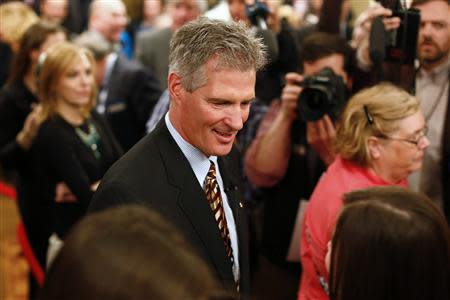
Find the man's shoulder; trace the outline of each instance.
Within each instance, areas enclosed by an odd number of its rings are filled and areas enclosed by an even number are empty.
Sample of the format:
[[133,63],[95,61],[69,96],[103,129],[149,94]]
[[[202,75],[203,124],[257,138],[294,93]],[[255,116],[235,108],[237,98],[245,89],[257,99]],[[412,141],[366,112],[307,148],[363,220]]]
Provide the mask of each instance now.
[[118,160],[107,172],[101,181],[101,183],[92,200],[89,211],[93,211],[102,210],[112,206],[134,203],[140,204],[145,203],[145,195],[151,195],[155,186],[160,185],[161,180],[164,176],[164,167],[159,152],[158,147],[154,141],[155,137],[147,135]]
[[[134,81],[136,76],[142,76],[147,75],[148,72],[141,63],[138,62],[133,60],[129,60],[124,57],[120,56],[119,56],[115,66],[114,71],[111,75],[111,76],[115,76],[120,77],[124,80],[128,80]],[[132,82],[135,84],[139,84],[141,82]]]
[[141,33],[138,34],[137,38],[141,43],[145,43],[146,44],[152,41],[164,39],[168,37],[170,38],[172,34],[172,33],[170,28],[161,28],[163,29],[159,29],[150,31],[145,31]]

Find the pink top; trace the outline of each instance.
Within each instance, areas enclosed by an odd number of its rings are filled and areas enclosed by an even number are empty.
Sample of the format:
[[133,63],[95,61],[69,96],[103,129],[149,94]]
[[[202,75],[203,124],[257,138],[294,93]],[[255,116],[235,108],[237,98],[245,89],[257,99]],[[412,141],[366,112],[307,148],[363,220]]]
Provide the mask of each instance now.
[[[315,189],[306,208],[304,220],[302,227],[301,240],[301,261],[303,269],[298,298],[300,300],[327,300],[328,297],[321,283],[328,286],[328,273],[325,266],[325,257],[327,250],[327,243],[331,240],[337,216],[343,204],[342,199],[342,195],[353,190],[367,188],[375,186],[384,186],[391,185],[367,169],[362,168],[347,160],[343,160],[340,156],[337,156],[333,163],[330,165],[326,173],[322,176]],[[407,189],[407,181],[405,178],[394,185]]]

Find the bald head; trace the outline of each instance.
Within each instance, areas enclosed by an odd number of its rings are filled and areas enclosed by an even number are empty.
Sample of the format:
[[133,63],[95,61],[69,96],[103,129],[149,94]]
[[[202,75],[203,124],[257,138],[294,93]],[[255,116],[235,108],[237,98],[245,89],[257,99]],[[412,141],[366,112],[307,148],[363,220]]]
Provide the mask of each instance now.
[[89,23],[89,30],[95,31],[99,33],[107,40],[113,43],[118,42],[120,37],[121,32],[124,30],[127,23],[127,15],[126,8],[124,4],[121,0],[95,0],[91,2],[90,10]]

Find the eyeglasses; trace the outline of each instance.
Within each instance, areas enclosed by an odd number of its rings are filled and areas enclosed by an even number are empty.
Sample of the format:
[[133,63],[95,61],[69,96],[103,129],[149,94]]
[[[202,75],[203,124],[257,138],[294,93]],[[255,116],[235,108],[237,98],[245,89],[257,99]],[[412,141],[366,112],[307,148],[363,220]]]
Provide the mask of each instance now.
[[386,139],[386,140],[399,141],[406,142],[414,145],[417,147],[423,143],[427,137],[428,129],[427,127],[424,127],[420,132],[417,137],[416,139],[397,138],[393,137],[385,136],[379,136],[379,138]]

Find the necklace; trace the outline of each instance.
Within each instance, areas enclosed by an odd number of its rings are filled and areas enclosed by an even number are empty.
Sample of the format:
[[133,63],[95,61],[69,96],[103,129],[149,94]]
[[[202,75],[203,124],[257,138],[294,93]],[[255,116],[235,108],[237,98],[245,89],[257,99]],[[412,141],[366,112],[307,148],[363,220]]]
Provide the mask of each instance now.
[[88,133],[86,133],[78,127],[75,128],[75,131],[78,136],[87,147],[92,150],[93,153],[96,159],[98,159],[101,157],[101,153],[99,151],[98,147],[98,143],[100,139],[100,137],[93,123],[94,122],[88,121]]

